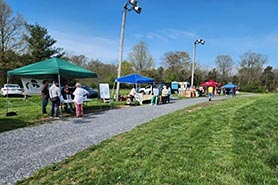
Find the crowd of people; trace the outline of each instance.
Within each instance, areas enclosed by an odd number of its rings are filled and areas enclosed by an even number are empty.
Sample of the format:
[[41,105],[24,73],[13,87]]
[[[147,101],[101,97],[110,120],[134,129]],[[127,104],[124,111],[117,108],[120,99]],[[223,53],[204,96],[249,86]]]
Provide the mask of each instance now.
[[[57,81],[53,81],[52,85],[49,87],[47,80],[43,80],[43,85],[41,90],[42,102],[42,114],[47,114],[47,109],[48,101],[51,101],[50,117],[55,119],[59,119],[59,109],[62,104],[67,112],[71,113],[75,113],[76,117],[83,117],[83,106],[84,98],[88,93],[88,91],[82,88],[80,83],[78,81],[75,85],[75,90],[71,91],[67,83],[60,92],[59,84]],[[170,103],[172,91],[171,87],[166,85],[153,85],[150,94],[147,96],[151,96],[150,101],[150,105],[156,105]],[[207,95],[207,96],[211,102],[212,98],[216,93],[221,94],[221,89],[219,93],[215,87],[209,86],[205,88],[196,89],[196,92],[200,95]],[[125,98],[132,104],[136,101],[140,93],[136,89],[135,84]],[[222,89],[226,96],[231,95],[235,97],[237,89],[233,88],[231,89]]]
[[[150,94],[152,95],[150,105],[157,105],[161,102],[163,104],[170,103],[171,95],[171,87],[169,87],[167,88],[166,84],[165,86],[164,84],[162,88],[157,87],[159,86],[154,85],[152,88],[152,89]],[[132,102],[133,104],[136,99],[136,95],[138,95],[138,93],[135,86],[132,87],[134,88],[132,88],[127,96],[128,100]]]
[[236,97],[236,95],[238,92],[238,91],[237,87],[229,88],[222,88],[211,86],[210,86],[203,88],[204,87],[200,87],[195,90],[198,94],[198,96],[202,96],[204,95],[208,97],[209,99],[209,101],[211,101],[213,96],[217,95],[221,95],[222,94],[228,96]]
[[[59,85],[58,81],[53,81],[52,85],[49,88],[48,81],[44,79],[43,84],[41,91],[42,101],[42,114],[47,114],[47,109],[48,101],[52,102],[51,103],[50,116],[50,118],[59,119],[59,114],[60,110],[59,109],[60,105],[64,105],[65,110],[71,113],[75,111],[76,117],[82,117],[83,115],[83,106],[84,98],[88,93],[88,91],[82,88],[81,89],[81,85],[78,81],[75,85],[75,89],[72,93],[70,90],[68,84],[65,84],[65,85],[62,91],[60,91]],[[73,102],[74,104],[76,106],[73,106]]]

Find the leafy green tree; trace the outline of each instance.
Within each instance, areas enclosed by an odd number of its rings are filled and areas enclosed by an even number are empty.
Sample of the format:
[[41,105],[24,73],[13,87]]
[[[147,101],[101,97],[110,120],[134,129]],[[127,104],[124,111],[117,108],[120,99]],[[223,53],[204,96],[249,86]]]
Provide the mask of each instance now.
[[149,51],[145,42],[141,41],[141,42],[133,47],[132,51],[133,52],[129,53],[129,59],[135,70],[135,71],[139,73],[145,70],[151,69],[154,65],[154,60],[152,56],[150,55]]
[[251,52],[253,51],[248,51],[241,56],[241,60],[239,63],[239,70],[238,74],[239,78],[239,82],[241,85],[245,85],[258,80],[260,77],[263,71],[263,66],[268,62],[267,57],[259,53]]
[[163,61],[166,69],[164,75],[164,80],[169,81],[184,81],[190,77],[190,64],[189,59],[190,61],[189,55],[187,52],[183,51],[178,51],[174,52],[168,52],[164,54]]
[[260,93],[265,92],[266,89],[264,87],[259,80],[255,80],[251,82],[250,82],[247,84],[241,86],[241,90],[243,91],[250,92],[255,92]]
[[156,79],[156,81],[161,82],[163,81],[164,71],[164,69],[161,65],[158,69],[157,67],[157,75],[158,75]]
[[[207,78],[209,72],[208,71],[208,70],[203,68],[200,64],[197,64],[195,67],[195,73],[194,73],[195,75],[194,80],[196,85],[199,86],[199,84],[207,80],[208,80],[208,76]],[[189,83],[191,79],[191,78],[186,80],[188,81]]]
[[121,76],[124,76],[135,72],[133,68],[133,66],[130,62],[126,61],[123,61],[121,65]]
[[208,72],[208,77],[207,78],[208,80],[213,79],[211,80],[217,81],[217,78],[219,74],[216,68],[213,68],[212,70]]
[[[111,64],[106,64],[98,60],[92,60],[88,62],[87,68],[92,71],[97,73],[98,77],[98,80],[93,82],[95,82],[95,85],[97,81],[100,82],[107,82],[111,85],[109,86],[113,86],[114,81],[117,75],[117,67],[115,65]],[[91,79],[90,81],[92,81]]]
[[272,68],[271,66],[267,66],[264,70],[262,74],[260,80],[261,78],[262,85],[264,85],[265,89],[269,90],[273,90],[273,86],[272,86],[274,78],[274,73],[272,72]]
[[274,69],[273,72],[274,78],[273,76],[272,86],[274,91],[277,92],[278,92],[278,69]]
[[[239,79],[237,75],[233,75],[232,78],[231,82],[235,84],[239,84]],[[239,88],[240,88],[240,87],[239,86]]]
[[180,79],[178,74],[174,73],[173,74],[173,69],[169,67],[170,68],[165,69],[163,77],[163,82],[168,82],[177,81],[181,81],[178,79]]
[[46,59],[53,57],[61,57],[66,53],[64,53],[62,48],[57,48],[53,45],[55,45],[57,41],[51,37],[48,33],[47,29],[43,27],[38,24],[32,25],[27,23],[26,27],[28,31],[25,35],[25,40],[27,41],[28,45],[27,44],[28,50],[29,55],[30,53],[30,61],[28,62],[32,63]]
[[18,65],[15,63],[18,53],[19,53],[24,50],[23,31],[24,33],[25,28],[24,23],[25,25],[25,21],[22,15],[14,15],[12,10],[10,6],[3,0],[1,0],[0,3],[0,82],[1,84],[5,83],[7,76],[7,71],[12,69],[16,67]]

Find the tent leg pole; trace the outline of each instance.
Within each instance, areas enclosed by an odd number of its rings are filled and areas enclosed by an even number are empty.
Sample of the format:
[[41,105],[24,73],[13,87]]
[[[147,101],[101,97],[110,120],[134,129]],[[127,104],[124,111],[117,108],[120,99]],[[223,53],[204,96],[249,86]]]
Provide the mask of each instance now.
[[112,96],[113,100],[114,98],[114,93],[115,89],[114,91],[115,87],[115,83],[117,82],[115,82],[113,83]]
[[[9,109],[8,96],[8,86],[7,88],[6,101],[6,116],[9,110],[7,109]],[[9,81],[9,77],[7,77],[7,81],[6,83],[7,85]]]
[[[61,95],[61,87],[60,74],[58,74],[58,77],[59,89]],[[61,119],[63,116],[62,108],[63,108],[60,100],[60,105],[59,105],[61,113]],[[61,100],[61,97],[58,98]]]

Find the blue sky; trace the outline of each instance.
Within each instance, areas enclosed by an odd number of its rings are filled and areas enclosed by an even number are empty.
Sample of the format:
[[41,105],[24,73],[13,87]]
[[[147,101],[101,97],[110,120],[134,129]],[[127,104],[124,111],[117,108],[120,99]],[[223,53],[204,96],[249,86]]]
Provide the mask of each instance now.
[[[196,61],[205,67],[211,68],[215,66],[215,58],[221,54],[230,55],[237,64],[244,53],[250,50],[264,55],[268,57],[268,64],[278,69],[278,0],[160,0],[138,0],[139,5],[143,8],[141,14],[137,14],[133,11],[127,13],[124,46],[124,58],[126,59],[133,46],[143,41],[147,44],[150,53],[155,59],[156,67],[161,65],[161,59],[166,52],[173,51],[187,51],[192,59],[193,44],[196,39],[202,38],[206,41],[205,45],[197,45]],[[5,0],[15,12],[23,15],[28,23],[32,24],[37,23],[48,29],[49,34],[57,41],[57,46],[64,48],[68,52],[76,55],[83,54],[92,59],[98,59],[105,63],[110,63],[117,64],[119,56],[119,46],[123,6],[128,0],[23,0]]]

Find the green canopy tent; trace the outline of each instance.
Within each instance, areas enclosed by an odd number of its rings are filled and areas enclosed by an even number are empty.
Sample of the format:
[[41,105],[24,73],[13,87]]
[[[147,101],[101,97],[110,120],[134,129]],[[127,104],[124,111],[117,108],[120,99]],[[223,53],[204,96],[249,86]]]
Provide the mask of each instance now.
[[60,77],[75,78],[97,78],[97,74],[96,73],[84,68],[77,65],[58,58],[53,58],[45,60],[25,66],[9,71],[8,70],[7,77],[8,75],[7,83],[10,76],[16,76],[22,78],[34,78],[41,79],[50,78],[54,78],[58,79],[59,85],[60,87]]
[[25,66],[7,72],[8,77],[11,76],[25,77],[40,78],[44,78],[47,76],[51,76],[56,75],[61,76],[65,76],[69,78],[97,78],[97,74],[96,73],[72,63],[66,61],[58,58],[53,58],[45,60],[36,63]]
[[61,86],[60,77],[75,78],[97,78],[97,74],[96,73],[84,68],[77,65],[58,58],[51,58],[46,60],[45,60],[25,66],[9,71],[7,73],[8,78],[7,79],[7,83],[8,85],[10,75],[11,76],[16,76],[20,78],[35,78],[39,79],[52,78],[58,78],[59,86],[60,88]]

